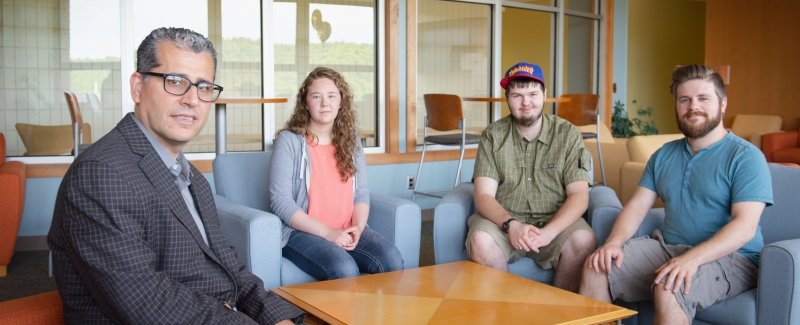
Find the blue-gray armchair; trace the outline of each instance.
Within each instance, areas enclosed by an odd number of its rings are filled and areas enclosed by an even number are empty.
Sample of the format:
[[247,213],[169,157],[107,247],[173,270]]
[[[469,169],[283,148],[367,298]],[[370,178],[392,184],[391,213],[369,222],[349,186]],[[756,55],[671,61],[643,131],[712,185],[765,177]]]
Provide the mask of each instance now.
[[[445,195],[435,207],[434,212],[433,234],[435,263],[439,264],[453,262],[467,259],[465,248],[465,243],[467,232],[467,218],[475,212],[473,200],[473,183],[462,183]],[[523,257],[509,265],[509,272],[543,283],[552,283],[554,271],[542,269],[532,258]]]
[[[760,264],[757,288],[743,293],[697,313],[693,324],[763,324],[767,325],[792,324],[800,324],[800,199],[800,168],[769,164],[773,185],[774,205],[765,209],[760,220],[765,244],[760,256]],[[590,201],[590,220],[598,238],[598,243],[603,243],[609,235],[614,222],[622,207],[613,190],[605,187],[594,188]],[[651,324],[653,317],[653,307],[650,301],[634,303],[619,303],[629,308],[640,311],[636,317],[626,320],[625,324]],[[664,216],[663,208],[650,210],[635,236],[647,235],[662,224]]]
[[[269,213],[268,190],[268,166],[271,156],[271,152],[248,152],[217,155],[213,163],[214,177],[216,192],[215,198],[222,230],[236,251],[240,260],[256,275],[262,279],[266,288],[317,281],[282,256],[281,239],[282,223],[277,216]],[[419,261],[421,226],[421,212],[419,206],[407,200],[371,193],[370,198],[370,214],[368,225],[394,243],[402,255],[404,268],[418,267]]]

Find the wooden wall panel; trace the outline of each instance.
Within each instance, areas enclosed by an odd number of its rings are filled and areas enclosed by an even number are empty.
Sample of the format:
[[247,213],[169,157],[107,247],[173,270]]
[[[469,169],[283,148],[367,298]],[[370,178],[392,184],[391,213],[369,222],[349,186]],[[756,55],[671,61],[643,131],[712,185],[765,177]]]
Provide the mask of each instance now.
[[706,0],[706,63],[712,66],[723,65],[730,65],[730,83],[728,87],[728,107],[724,125],[730,126],[735,114],[772,114],[782,116],[784,130],[796,130],[800,125],[800,92],[796,88],[800,62],[800,1],[792,0]]

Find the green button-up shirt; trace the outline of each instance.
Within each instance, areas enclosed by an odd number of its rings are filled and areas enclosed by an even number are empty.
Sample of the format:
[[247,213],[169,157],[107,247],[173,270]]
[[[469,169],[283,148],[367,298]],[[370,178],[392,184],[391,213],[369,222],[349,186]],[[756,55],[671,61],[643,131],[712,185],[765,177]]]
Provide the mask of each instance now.
[[510,115],[493,123],[485,129],[482,134],[475,164],[474,177],[490,177],[498,182],[496,199],[514,218],[526,223],[549,222],[566,200],[566,185],[578,181],[589,181],[588,172],[592,163],[590,152],[585,149],[580,132],[574,125],[564,119],[543,113],[542,131],[535,141],[529,141],[522,137]]

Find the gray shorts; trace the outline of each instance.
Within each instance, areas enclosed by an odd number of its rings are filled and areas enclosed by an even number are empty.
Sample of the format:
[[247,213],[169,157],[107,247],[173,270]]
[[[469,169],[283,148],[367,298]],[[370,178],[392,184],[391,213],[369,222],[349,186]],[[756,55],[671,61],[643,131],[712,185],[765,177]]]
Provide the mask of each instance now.
[[[613,300],[618,299],[629,302],[633,302],[653,299],[653,288],[656,274],[655,270],[672,258],[685,253],[692,246],[684,245],[670,245],[663,242],[661,231],[657,229],[651,237],[647,236],[632,239],[627,241],[623,248],[624,259],[622,268],[613,267],[609,277],[610,292]],[[700,266],[692,280],[690,293],[685,295],[683,290],[678,290],[676,297],[690,321],[694,318],[696,312],[731,297],[756,287],[758,268],[744,256],[735,252],[714,261]]]
[[482,231],[490,235],[506,257],[507,262],[512,262],[524,256],[528,256],[535,260],[538,265],[544,269],[550,269],[558,265],[559,260],[563,243],[576,231],[582,229],[592,231],[591,228],[585,220],[581,218],[569,226],[557,236],[553,240],[549,245],[541,247],[538,254],[532,251],[526,253],[524,250],[514,249],[511,245],[509,235],[504,232],[493,222],[481,216],[476,212],[468,218],[468,233],[465,245],[469,255],[471,249],[470,245],[471,239],[475,232]]

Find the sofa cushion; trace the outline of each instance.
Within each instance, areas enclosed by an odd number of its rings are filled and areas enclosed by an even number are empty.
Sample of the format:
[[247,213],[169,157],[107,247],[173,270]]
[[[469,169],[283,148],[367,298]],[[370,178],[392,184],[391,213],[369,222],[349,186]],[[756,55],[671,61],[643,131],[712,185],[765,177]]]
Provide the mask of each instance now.
[[773,157],[774,161],[778,162],[782,162],[795,163],[800,164],[800,148],[797,147],[795,148],[786,149],[782,150],[773,152]]
[[627,145],[630,161],[645,163],[649,160],[650,156],[657,150],[666,143],[675,140],[683,138],[684,134],[662,134],[656,135],[635,136],[628,140]]

